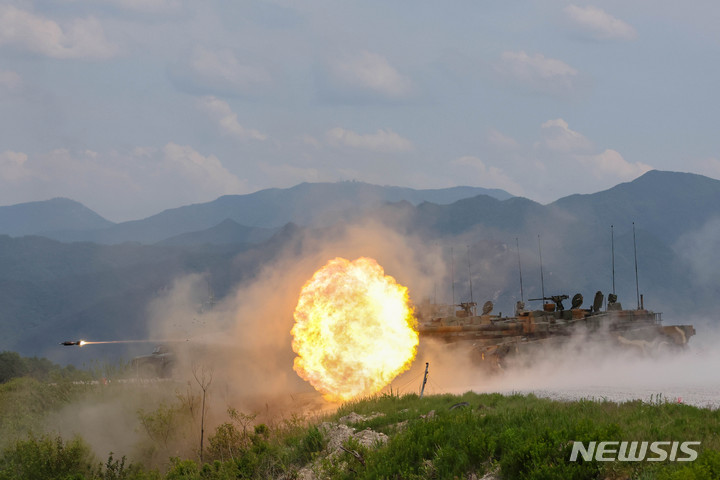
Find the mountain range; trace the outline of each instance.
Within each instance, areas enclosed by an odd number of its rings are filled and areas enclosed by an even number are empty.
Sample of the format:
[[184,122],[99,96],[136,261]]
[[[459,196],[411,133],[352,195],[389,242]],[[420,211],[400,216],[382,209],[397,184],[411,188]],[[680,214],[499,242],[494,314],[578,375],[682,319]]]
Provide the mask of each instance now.
[[[610,242],[614,241],[617,290],[626,306],[635,306],[634,246],[637,250],[641,289],[652,308],[680,321],[713,314],[720,289],[720,274],[715,267],[720,257],[720,181],[694,174],[652,171],[634,180],[594,194],[569,196],[547,205],[495,191],[495,197],[468,187],[423,191],[346,182],[334,184],[302,184],[289,189],[273,189],[242,196],[226,196],[209,203],[179,207],[142,220],[113,224],[74,201],[59,199],[0,208],[0,257],[0,350],[17,350],[24,354],[44,354],[57,361],[74,361],[70,350],[47,350],[58,341],[77,338],[141,338],[146,331],[147,306],[155,298],[168,290],[179,276],[194,272],[207,276],[208,290],[219,300],[232,293],[234,286],[252,277],[280,253],[295,255],[285,247],[309,232],[322,236],[338,225],[372,219],[403,235],[411,235],[443,247],[443,262],[456,262],[460,254],[474,273],[475,299],[492,299],[501,311],[510,312],[518,297],[517,270],[520,259],[525,277],[526,298],[540,295],[538,249],[542,249],[547,294],[583,292],[586,296],[612,287]],[[456,302],[470,296],[465,280],[440,277],[442,301],[450,301],[448,284],[456,283]]]
[[38,234],[55,231],[77,231],[101,229],[110,227],[114,224],[78,202],[64,198],[54,198],[49,200],[32,202],[0,207],[0,233],[12,236],[18,236]]
[[[228,237],[229,224],[224,226],[223,244],[231,238],[257,240],[266,239],[271,231],[291,222],[302,225],[322,223],[328,224],[336,219],[359,214],[368,209],[389,202],[405,201],[416,204],[428,201],[440,204],[452,203],[460,199],[480,195],[487,195],[503,200],[512,196],[503,190],[471,187],[420,190],[398,187],[377,186],[360,182],[341,182],[337,183],[304,183],[288,189],[268,189],[245,195],[225,195],[211,202],[189,205],[163,211],[147,218],[114,224],[76,202],[66,199],[59,199],[0,207],[0,233],[13,236],[28,235],[41,235],[61,241],[86,241],[105,244],[114,244],[131,241],[149,244],[166,241],[173,242],[184,242],[188,239],[170,239],[179,235],[211,229],[228,220],[248,228],[270,229],[240,232],[236,226],[234,234]],[[208,233],[210,240],[216,234]]]

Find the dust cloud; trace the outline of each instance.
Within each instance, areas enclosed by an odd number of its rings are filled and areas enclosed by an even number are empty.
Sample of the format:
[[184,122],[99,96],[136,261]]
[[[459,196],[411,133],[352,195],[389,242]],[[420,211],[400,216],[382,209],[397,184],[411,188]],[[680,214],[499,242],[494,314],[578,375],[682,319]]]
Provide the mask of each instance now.
[[292,369],[294,354],[290,346],[294,311],[302,285],[330,259],[337,257],[353,259],[363,256],[374,257],[386,272],[412,291],[427,292],[432,291],[433,279],[444,276],[444,266],[432,249],[418,240],[402,236],[379,224],[370,222],[361,224],[304,233],[292,241],[270,264],[264,265],[254,279],[238,286],[234,294],[201,315],[196,315],[192,291],[202,290],[203,279],[198,275],[180,279],[169,293],[154,303],[151,309],[152,337],[165,338],[185,337],[188,341],[178,344],[176,350],[183,352],[176,374],[188,376],[194,364],[205,364],[211,366],[218,391],[222,391],[223,401],[253,406],[253,398],[261,400],[265,409],[269,399],[314,391]]
[[678,402],[705,408],[720,408],[720,379],[717,375],[717,366],[720,362],[720,353],[717,348],[720,337],[720,329],[702,326],[708,324],[700,319],[687,322],[701,328],[684,349],[661,349],[645,352],[598,340],[595,336],[578,333],[562,343],[506,360],[500,368],[488,368],[477,363],[472,355],[473,343],[425,343],[412,370],[393,382],[393,387],[403,393],[420,391],[425,362],[429,362],[429,378],[425,393],[462,393],[466,391],[533,394],[559,400],[573,400],[584,399],[620,402],[639,400],[647,402]]
[[[184,420],[187,438],[199,438],[201,383],[207,386],[205,423],[206,439],[217,425],[229,421],[228,408],[254,416],[254,422],[278,422],[296,417],[311,418],[338,407],[328,402],[294,372],[290,332],[294,323],[293,314],[301,288],[314,272],[335,257],[354,259],[363,256],[375,258],[388,274],[423,298],[433,291],[435,279],[446,277],[445,265],[438,245],[428,244],[410,235],[403,235],[379,222],[363,220],[356,223],[296,232],[270,262],[265,262],[252,278],[236,286],[231,294],[221,299],[212,298],[207,277],[201,273],[180,277],[148,307],[148,338],[162,339],[174,358],[172,379],[162,380],[141,378],[114,379],[110,386],[98,385],[86,400],[68,406],[47,421],[48,429],[69,437],[79,433],[102,459],[110,451],[152,463],[171,456],[191,456],[198,451],[186,443],[156,440],[152,458],[148,460],[149,443],[158,433],[139,420],[141,416],[163,409]],[[252,250],[236,257],[238,269],[248,260],[242,255],[253,255]]]
[[[476,243],[463,249],[466,238],[427,240],[380,222],[368,219],[319,229],[300,230],[250,279],[238,284],[231,294],[218,300],[209,293],[207,276],[196,274],[183,276],[148,307],[149,338],[167,339],[176,360],[171,381],[142,383],[140,379],[129,387],[67,407],[48,423],[53,430],[83,435],[101,457],[110,451],[134,456],[151,435],[139,419],[139,411],[154,411],[160,405],[178,405],[189,412],[187,436],[197,438],[201,383],[207,385],[206,435],[228,418],[228,407],[255,415],[255,421],[273,422],[297,416],[311,418],[335,409],[294,372],[290,333],[299,292],[315,271],[332,258],[372,257],[401,284],[407,286],[413,302],[450,303],[452,279],[457,282],[455,302],[471,300],[466,279],[475,282],[475,300],[482,304],[482,295],[514,305],[517,295],[503,297],[497,292],[514,290],[517,255],[499,242]],[[720,397],[720,384],[714,372],[720,358],[713,339],[720,339],[719,332],[702,332],[686,351],[666,356],[640,357],[589,341],[581,335],[536,357],[525,358],[521,363],[504,365],[502,373],[479,367],[473,360],[473,345],[447,343],[421,339],[418,355],[410,370],[396,378],[384,391],[403,394],[420,391],[426,361],[431,365],[426,393],[499,392],[530,392],[559,399],[590,398],[615,400],[648,399],[650,394],[661,394],[668,398],[682,397],[682,402],[717,407]],[[451,273],[447,244],[460,244]],[[186,453],[169,443],[161,453],[176,456]],[[243,266],[243,255],[253,255],[252,249],[237,256],[237,269]]]

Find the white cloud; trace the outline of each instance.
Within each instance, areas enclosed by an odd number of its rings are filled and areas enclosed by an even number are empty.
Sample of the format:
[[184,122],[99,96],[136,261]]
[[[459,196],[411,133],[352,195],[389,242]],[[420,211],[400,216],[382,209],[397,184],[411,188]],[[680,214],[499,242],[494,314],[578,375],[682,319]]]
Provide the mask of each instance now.
[[464,156],[452,161],[453,166],[468,167],[474,170],[476,174],[479,178],[477,183],[486,188],[500,188],[517,195],[524,190],[501,169],[493,166],[488,166],[479,158],[472,156]]
[[567,17],[577,29],[598,40],[634,40],[637,36],[637,31],[629,24],[613,16],[598,8],[591,6],[581,7],[574,5],[569,5],[564,10]]
[[223,132],[241,140],[253,139],[262,141],[268,139],[267,135],[264,134],[255,129],[249,129],[242,126],[238,121],[237,114],[233,112],[228,103],[213,96],[206,96],[199,100],[200,107],[205,111],[216,121]]
[[[517,148],[497,148],[492,152],[494,164],[502,166],[502,172],[493,172],[490,168],[473,157],[468,157],[456,162],[458,164],[476,165],[478,171],[487,171],[487,175],[498,177],[497,184],[502,185],[510,185],[499,174],[505,174],[510,180],[518,183],[529,197],[541,202],[550,202],[562,196],[574,193],[589,193],[612,187],[619,182],[631,180],[654,168],[642,162],[629,162],[616,150],[598,146],[583,134],[570,128],[568,122],[561,118],[555,118],[542,123],[538,129],[536,141],[527,143],[517,142]],[[506,186],[506,190],[522,195],[520,189]],[[505,136],[496,136],[502,141]]]
[[502,133],[495,129],[491,129],[487,137],[490,144],[502,150],[515,150],[521,147],[519,143],[513,138]]
[[212,200],[224,194],[248,193],[247,183],[228,171],[219,159],[213,155],[203,155],[189,146],[170,142],[162,148],[141,147],[128,152],[95,152],[91,151],[73,152],[66,149],[57,149],[44,154],[30,155],[20,152],[5,152],[0,155],[0,204],[8,204],[61,196],[73,198],[113,220],[125,220],[143,217],[164,209],[186,204]]
[[161,170],[169,174],[174,174],[183,179],[191,179],[194,186],[200,191],[213,191],[221,194],[234,193],[244,190],[245,186],[237,177],[230,173],[214,155],[205,156],[196,151],[192,147],[180,145],[170,142],[163,149],[163,161]]
[[559,119],[549,120],[542,124],[543,141],[536,144],[536,147],[541,146],[556,152],[578,152],[585,151],[592,147],[592,143],[583,135],[569,128],[568,122],[560,118]]
[[389,129],[386,130],[380,129],[375,133],[371,134],[360,134],[340,127],[336,127],[326,132],[326,140],[329,145],[334,146],[343,146],[379,152],[407,152],[414,148],[412,142]]
[[0,153],[0,180],[5,181],[16,181],[28,175],[29,173],[25,168],[25,164],[28,158],[26,154],[21,152],[7,151]]
[[314,137],[310,135],[305,134],[305,135],[300,136],[299,139],[304,145],[308,145],[313,147],[316,148],[321,148],[322,146],[321,142]]
[[263,67],[240,61],[234,51],[227,49],[214,50],[202,47],[195,47],[187,60],[170,69],[170,76],[184,87],[203,92],[214,92],[234,95],[251,93],[263,88],[272,81],[271,75]]
[[518,52],[506,51],[501,54],[500,62],[495,69],[503,76],[535,90],[553,93],[565,93],[568,89],[572,89],[574,85],[574,80],[578,74],[577,70],[564,62],[560,60],[546,57],[539,53],[532,56],[523,51]]
[[631,180],[653,169],[650,165],[645,164],[641,162],[630,163],[625,160],[619,152],[611,149],[607,149],[603,152],[596,155],[582,155],[576,156],[580,163],[588,167],[596,178],[603,179]]
[[104,59],[114,56],[118,49],[107,40],[100,22],[94,17],[76,19],[62,27],[54,21],[17,8],[12,6],[0,6],[0,46],[7,45],[26,50],[53,58],[66,59]]
[[5,91],[15,91],[19,89],[22,85],[22,80],[21,76],[17,73],[13,71],[4,71],[0,70],[0,92]]
[[410,95],[413,87],[410,79],[400,73],[389,63],[387,59],[379,54],[363,51],[358,56],[338,60],[330,65],[330,74],[335,85],[341,89],[375,94],[390,99],[401,99]]
[[269,81],[271,76],[262,68],[241,63],[232,51],[225,49],[215,51],[203,48],[196,48],[194,51],[190,60],[190,66],[199,74],[204,77],[212,79],[216,79],[229,85],[234,85],[240,88],[246,88]]

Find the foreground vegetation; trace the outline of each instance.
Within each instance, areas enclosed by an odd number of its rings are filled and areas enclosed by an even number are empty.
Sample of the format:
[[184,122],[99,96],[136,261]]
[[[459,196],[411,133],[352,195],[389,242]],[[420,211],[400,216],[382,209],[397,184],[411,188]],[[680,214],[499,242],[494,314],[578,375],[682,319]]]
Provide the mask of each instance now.
[[[652,399],[619,404],[603,401],[558,402],[529,396],[492,394],[436,395],[420,399],[417,395],[385,395],[346,404],[329,417],[311,420],[293,417],[259,423],[257,416],[229,408],[223,422],[205,433],[202,461],[198,445],[199,432],[198,395],[188,390],[163,397],[146,386],[103,386],[68,380],[48,382],[27,377],[13,378],[0,385],[0,479],[123,479],[132,480],[309,478],[309,471],[317,478],[345,479],[358,478],[437,479],[478,478],[489,473],[495,479],[693,479],[720,478],[720,412]],[[128,458],[104,451],[107,459],[100,461],[87,441],[79,437],[64,438],[44,430],[46,420],[56,411],[80,403],[94,403],[120,397],[123,391],[134,388],[139,401],[131,406],[139,440]],[[699,441],[698,458],[692,462],[569,462],[572,441],[605,441]],[[387,435],[387,441],[366,444],[351,436],[334,446],[331,433],[341,418],[358,432],[367,429]]]

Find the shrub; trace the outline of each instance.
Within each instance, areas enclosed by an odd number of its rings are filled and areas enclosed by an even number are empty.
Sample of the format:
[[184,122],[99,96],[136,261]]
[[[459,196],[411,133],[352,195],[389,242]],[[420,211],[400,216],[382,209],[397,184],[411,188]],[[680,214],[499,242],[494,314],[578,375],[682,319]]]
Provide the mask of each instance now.
[[99,475],[97,462],[89,448],[79,437],[66,442],[60,436],[53,438],[46,436],[37,437],[31,436],[27,440],[17,440],[13,445],[5,450],[0,461],[0,480],[55,480],[82,479]]

